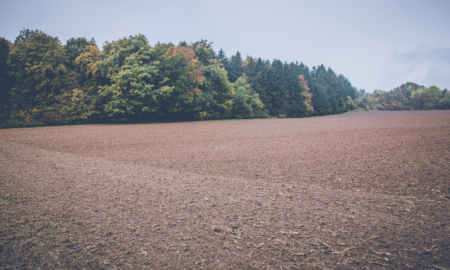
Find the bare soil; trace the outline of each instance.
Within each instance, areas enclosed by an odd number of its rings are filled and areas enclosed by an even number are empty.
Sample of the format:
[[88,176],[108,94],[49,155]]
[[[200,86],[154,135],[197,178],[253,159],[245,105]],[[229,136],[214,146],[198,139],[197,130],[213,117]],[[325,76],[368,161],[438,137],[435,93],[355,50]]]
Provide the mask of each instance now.
[[280,119],[125,125],[70,126],[0,130],[0,269],[25,269],[100,268],[111,269],[420,269],[450,269],[450,226],[449,222],[450,194],[450,111],[379,112],[372,111],[345,115],[299,119]]

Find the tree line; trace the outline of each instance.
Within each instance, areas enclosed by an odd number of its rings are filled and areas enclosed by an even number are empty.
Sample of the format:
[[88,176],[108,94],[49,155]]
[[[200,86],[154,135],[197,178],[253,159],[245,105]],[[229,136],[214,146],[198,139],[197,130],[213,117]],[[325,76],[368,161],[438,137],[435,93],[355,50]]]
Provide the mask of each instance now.
[[360,90],[360,106],[368,110],[420,110],[443,109],[450,109],[450,93],[446,88],[442,90],[435,86],[426,87],[415,83],[408,82],[389,91],[376,90],[372,93],[368,93],[364,90]]
[[[347,78],[322,65],[310,69],[302,63],[286,63],[276,59],[272,61],[249,57],[243,58],[239,52],[228,58],[222,49],[215,53],[211,43],[205,40],[189,43],[183,41],[176,45],[172,43],[158,43],[152,47],[145,36],[140,34],[105,43],[100,51],[94,39],[70,38],[64,46],[60,40],[39,30],[23,29],[13,42],[0,37],[0,126],[7,127],[113,122],[147,122],[242,118],[287,117],[300,117],[341,113],[356,109],[372,109],[377,106],[388,109],[381,96],[390,101],[390,96],[383,92],[377,96],[364,93],[353,86]],[[408,97],[414,101],[418,94]],[[420,92],[421,97],[429,94]],[[420,105],[425,109],[429,105]]]

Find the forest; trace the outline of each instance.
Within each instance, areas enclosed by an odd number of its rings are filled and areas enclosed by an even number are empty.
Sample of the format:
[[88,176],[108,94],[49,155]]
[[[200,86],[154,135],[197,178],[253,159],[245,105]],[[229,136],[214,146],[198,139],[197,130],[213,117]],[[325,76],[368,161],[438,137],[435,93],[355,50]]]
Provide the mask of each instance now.
[[355,110],[399,110],[450,109],[450,95],[446,89],[442,90],[435,86],[426,87],[410,82],[388,91],[375,90],[372,94],[354,87],[346,77],[323,65],[315,66],[310,69],[302,63],[288,63],[275,59],[271,61],[248,56],[244,57],[238,52],[228,58],[222,49],[215,52],[211,42],[205,40],[189,43],[182,41],[177,44],[158,42],[152,47],[145,36],[140,34],[104,43],[101,50],[93,39],[70,38],[64,46],[59,39],[39,30],[23,29],[13,42],[0,37],[0,127],[18,127],[52,125],[98,123],[153,122],[279,117],[277,118],[337,114]]

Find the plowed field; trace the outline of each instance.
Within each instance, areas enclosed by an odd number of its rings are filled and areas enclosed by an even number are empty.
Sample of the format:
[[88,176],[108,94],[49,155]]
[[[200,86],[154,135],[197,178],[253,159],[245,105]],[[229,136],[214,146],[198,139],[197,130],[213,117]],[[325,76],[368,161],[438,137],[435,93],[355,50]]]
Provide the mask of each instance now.
[[280,119],[149,124],[70,126],[0,130],[0,253],[0,268],[26,269],[98,268],[115,269],[296,269],[450,269],[450,141],[450,111],[370,112],[344,115],[298,119]]

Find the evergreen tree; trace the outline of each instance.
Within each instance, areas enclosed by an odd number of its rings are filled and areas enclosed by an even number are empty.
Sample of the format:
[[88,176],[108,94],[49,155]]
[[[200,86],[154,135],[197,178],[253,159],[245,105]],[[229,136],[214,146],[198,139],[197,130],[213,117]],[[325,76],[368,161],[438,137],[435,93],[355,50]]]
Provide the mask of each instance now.
[[266,108],[271,112],[272,110],[271,98],[266,91],[268,91],[267,87],[268,83],[267,78],[268,70],[271,68],[263,62],[261,58],[259,58],[254,65],[252,63],[245,72],[249,74],[248,77],[249,82],[256,93],[258,93],[260,100],[264,103]]
[[271,98],[272,110],[272,115],[280,117],[284,117],[287,115],[289,107],[289,100],[288,102],[289,96],[288,91],[286,85],[286,75],[287,71],[283,64],[280,60],[274,60],[272,63],[272,68],[269,72],[269,80],[270,80],[268,92]]
[[[217,56],[226,71],[229,72],[230,68],[229,66],[229,62],[224,51],[221,49],[220,49]],[[228,78],[228,75],[227,76]]]
[[244,61],[243,70],[243,71],[247,77],[249,82],[251,83],[257,76],[256,69],[255,71],[256,64],[256,60],[251,57],[247,56],[246,60]]
[[339,79],[343,85],[344,89],[345,96],[350,96],[353,100],[357,98],[358,98],[358,90],[354,87],[352,85],[348,79],[344,76],[341,73],[339,76]]
[[442,91],[442,97],[446,97],[444,96],[449,92],[447,88],[444,88]]
[[313,113],[313,109],[311,105],[311,100],[308,86],[306,80],[304,79],[304,75],[300,74],[300,69],[298,64],[290,63],[286,80],[287,82],[287,87],[289,94],[289,106],[288,117],[299,117],[311,115]]
[[5,122],[9,115],[9,92],[12,85],[12,79],[10,75],[9,76],[10,69],[8,64],[8,60],[10,49],[12,45],[9,41],[2,37],[0,37],[0,123]]
[[231,57],[231,61],[229,63],[228,67],[225,66],[225,68],[229,68],[226,70],[228,71],[228,75],[230,82],[234,83],[243,73],[243,61],[240,52],[238,51],[235,55]]
[[336,85],[336,77],[335,73],[330,70],[326,71],[328,70],[323,66],[325,65],[320,65],[317,70],[318,76],[323,79],[323,86],[326,92],[327,92],[329,108],[328,106],[328,114],[338,113],[339,109],[339,104],[340,102],[339,97],[335,90],[334,86]]
[[329,99],[327,91],[326,82],[324,73],[319,71],[316,67],[313,67],[311,74],[311,79],[310,90],[312,94],[312,105],[314,109],[314,115],[325,115],[331,113],[330,108]]
[[185,41],[180,41],[178,45],[179,46],[188,47],[188,43]]
[[225,52],[224,52],[221,48],[218,52],[217,56],[219,60],[225,60],[227,59],[226,56]]
[[344,86],[342,82],[331,68],[328,68],[327,73],[327,78],[330,102],[331,104],[332,113],[341,113],[346,111],[346,104],[347,96],[345,92]]
[[311,81],[311,75],[310,71],[308,67],[302,63],[298,64],[298,61],[296,64],[298,67],[298,71],[299,75],[303,75],[304,79],[308,82]]

